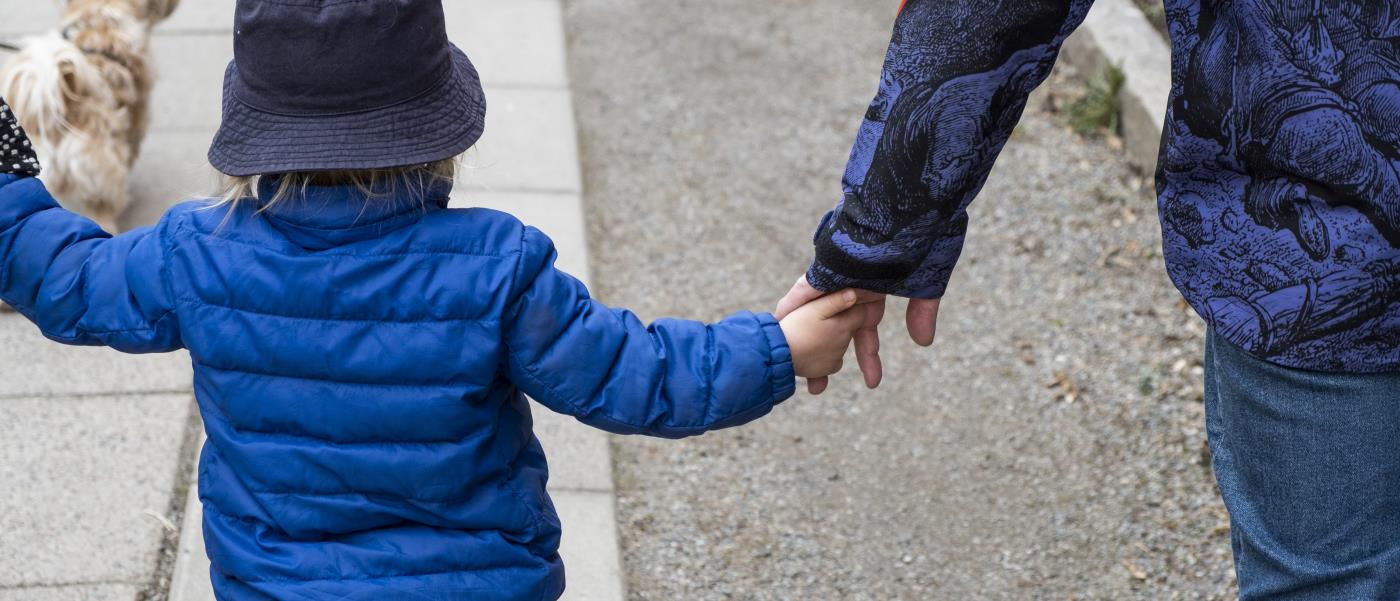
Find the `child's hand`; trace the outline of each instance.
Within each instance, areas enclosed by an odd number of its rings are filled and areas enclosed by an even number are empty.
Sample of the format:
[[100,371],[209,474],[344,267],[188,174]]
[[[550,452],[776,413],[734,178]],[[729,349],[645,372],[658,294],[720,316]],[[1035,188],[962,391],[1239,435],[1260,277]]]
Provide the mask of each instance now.
[[806,378],[821,378],[837,373],[842,367],[844,356],[856,332],[865,322],[865,313],[861,310],[853,310],[857,302],[857,293],[852,290],[845,290],[822,297],[797,309],[780,321],[780,325],[789,345],[796,376]]

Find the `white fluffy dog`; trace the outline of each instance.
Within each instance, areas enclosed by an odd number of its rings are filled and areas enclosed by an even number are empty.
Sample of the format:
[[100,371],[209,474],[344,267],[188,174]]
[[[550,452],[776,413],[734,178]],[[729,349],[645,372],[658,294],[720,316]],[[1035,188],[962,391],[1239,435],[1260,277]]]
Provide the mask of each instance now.
[[117,232],[117,219],[129,202],[127,185],[131,168],[136,159],[148,125],[148,98],[155,79],[148,50],[151,28],[172,13],[179,0],[69,0],[65,3],[62,29],[26,41],[19,53],[0,71],[0,95],[7,99],[19,121],[31,137],[42,163],[48,188],[65,206],[89,216],[110,232]]

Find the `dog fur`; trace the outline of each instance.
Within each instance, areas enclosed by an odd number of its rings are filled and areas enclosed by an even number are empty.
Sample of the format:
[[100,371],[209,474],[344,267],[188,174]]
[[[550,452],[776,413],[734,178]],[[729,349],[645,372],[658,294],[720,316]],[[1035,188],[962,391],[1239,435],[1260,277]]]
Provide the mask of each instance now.
[[45,171],[44,179],[53,194],[66,206],[93,219],[109,232],[118,232],[117,219],[129,203],[128,180],[148,127],[149,95],[155,80],[149,50],[150,29],[173,12],[179,0],[70,0],[64,3],[62,29],[26,41],[19,53],[0,70],[0,95],[7,99],[19,121],[33,141]]

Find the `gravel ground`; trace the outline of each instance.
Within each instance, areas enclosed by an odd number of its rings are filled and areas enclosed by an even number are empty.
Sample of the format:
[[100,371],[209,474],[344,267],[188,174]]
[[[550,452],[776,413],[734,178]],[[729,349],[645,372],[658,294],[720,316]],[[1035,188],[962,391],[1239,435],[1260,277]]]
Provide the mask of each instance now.
[[[920,350],[904,338],[895,312],[885,327],[886,384],[865,392],[852,370],[821,397],[799,395],[753,426],[680,442],[627,438],[615,439],[619,516],[630,597],[637,600],[782,599],[1226,599],[1233,593],[1225,515],[1209,472],[1200,399],[1201,322],[1183,306],[1164,275],[1151,185],[1131,173],[1112,140],[1085,140],[1069,132],[1051,109],[1075,86],[1061,81],[1036,98],[972,213],[970,241],[944,304],[936,347]],[[896,3],[825,0],[569,0],[570,69],[581,134],[596,295],[650,319],[670,314],[712,320],[738,309],[768,310],[809,260],[811,228],[836,199],[845,155],[875,83]]]
[[1144,14],[1152,24],[1164,37],[1168,37],[1168,30],[1166,20],[1164,4],[1162,0],[1134,0],[1134,3],[1142,10]]

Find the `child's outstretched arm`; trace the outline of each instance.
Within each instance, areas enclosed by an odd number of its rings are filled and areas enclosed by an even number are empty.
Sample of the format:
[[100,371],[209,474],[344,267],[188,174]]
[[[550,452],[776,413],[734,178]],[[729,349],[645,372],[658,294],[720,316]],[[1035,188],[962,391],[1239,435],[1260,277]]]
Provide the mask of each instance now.
[[62,209],[36,176],[39,170],[28,139],[16,122],[8,106],[0,99],[0,200],[0,298],[34,322],[49,339],[77,345],[106,345],[128,352],[162,352],[182,348],[173,310],[174,304],[163,271],[165,252],[158,229],[144,228],[113,238],[90,220]]
[[[794,392],[795,374],[813,378],[840,368],[840,359],[861,319],[850,308],[855,299],[835,296],[827,303],[819,302],[781,326],[771,315],[742,312],[714,324],[664,318],[646,326],[630,311],[610,308],[591,299],[582,283],[554,268],[555,250],[546,235],[526,227],[517,275],[502,326],[508,351],[507,376],[528,395],[552,409],[611,432],[678,438],[745,423],[764,415]],[[784,335],[790,325],[797,331]]]

